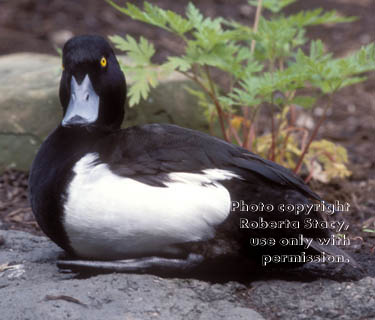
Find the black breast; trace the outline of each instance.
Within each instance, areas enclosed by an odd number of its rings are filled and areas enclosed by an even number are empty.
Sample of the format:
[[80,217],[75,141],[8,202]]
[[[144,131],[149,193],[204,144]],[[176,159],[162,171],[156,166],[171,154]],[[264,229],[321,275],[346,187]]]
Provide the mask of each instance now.
[[95,142],[98,138],[97,134],[88,133],[87,128],[64,128],[60,126],[50,135],[42,145],[32,165],[29,180],[29,191],[31,206],[36,219],[43,232],[62,248],[69,252],[73,252],[62,224],[63,214],[63,209],[66,198],[66,194],[69,183],[72,179],[74,174],[72,170],[76,162],[88,152],[92,152]]

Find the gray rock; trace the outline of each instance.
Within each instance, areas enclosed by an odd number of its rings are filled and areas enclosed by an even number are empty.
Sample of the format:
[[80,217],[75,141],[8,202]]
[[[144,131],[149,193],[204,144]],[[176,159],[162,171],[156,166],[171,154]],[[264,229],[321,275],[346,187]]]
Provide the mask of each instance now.
[[251,292],[249,292],[249,297],[252,306],[256,306],[257,310],[263,310],[262,314],[268,319],[303,320],[316,320],[337,319],[344,320],[375,319],[375,278],[367,277],[355,282],[336,282],[331,280],[323,279],[306,283],[278,280],[253,282]]
[[60,250],[47,239],[43,237],[38,237],[22,232],[2,230],[0,234],[4,236],[6,241],[0,252],[0,271],[8,262],[10,266],[0,273],[0,304],[1,318],[9,320],[28,319],[95,319],[133,319],[182,319],[193,320],[227,319],[260,320],[265,319],[258,313],[247,307],[235,296],[238,291],[246,289],[243,285],[233,282],[222,284],[213,284],[191,279],[165,279],[150,275],[118,274],[100,275],[85,279],[79,279],[70,274],[59,273],[55,265],[55,260]]
[[193,319],[207,320],[216,319],[234,319],[259,320],[263,319],[308,320],[342,319],[344,320],[375,319],[375,278],[367,277],[357,281],[338,282],[326,279],[305,282],[301,281],[271,280],[254,281],[246,285],[235,282],[227,282],[220,285],[194,279],[166,279],[151,275],[119,274],[107,274],[83,278],[71,273],[62,273],[57,269],[55,262],[61,250],[45,237],[37,237],[24,232],[0,230],[0,235],[6,240],[0,248],[0,318],[9,320],[24,319],[115,319]]
[[61,115],[61,111],[57,109],[58,103],[57,89],[60,74],[59,67],[59,59],[56,57],[37,54],[14,54],[0,57],[0,147],[2,151],[0,154],[0,167],[12,167],[20,169],[27,169],[35,155],[36,150],[44,137],[57,125],[58,119]]
[[[58,89],[61,72],[61,59],[55,56],[29,53],[0,56],[0,168],[10,167],[25,170],[29,168],[39,146],[45,138],[60,122],[62,113],[58,96]],[[161,84],[151,92],[149,99],[139,105],[128,110],[126,126],[153,122],[164,123],[172,123],[204,131],[209,128],[200,108],[197,104],[195,99],[184,90],[185,85],[192,85],[190,81],[186,81],[179,75],[175,73],[167,78],[161,80]],[[127,78],[127,82],[131,84],[131,79]]]
[[168,123],[175,124],[180,126],[207,132],[208,130],[208,123],[203,113],[203,109],[197,105],[196,99],[189,94],[185,89],[186,86],[193,86],[192,82],[183,80],[178,76],[176,74],[176,78],[170,78],[164,81],[155,89],[151,92],[147,101],[143,101],[138,105],[131,108],[127,108],[126,113],[126,118],[124,122],[124,126],[129,127],[127,126],[150,123]]
[[338,282],[326,279],[321,279],[309,282],[278,280],[254,281],[246,285],[235,282],[228,282],[221,284],[215,284],[193,279],[166,279],[151,275],[119,274],[98,275],[88,278],[81,278],[71,273],[61,273],[54,264],[61,250],[45,237],[37,237],[24,232],[0,230],[0,235],[6,240],[0,249],[0,310],[2,319],[92,319],[199,319],[203,320],[220,319],[245,319],[249,320],[274,319],[302,320],[309,319],[317,320],[330,319],[375,319],[375,278],[367,277],[357,281]]

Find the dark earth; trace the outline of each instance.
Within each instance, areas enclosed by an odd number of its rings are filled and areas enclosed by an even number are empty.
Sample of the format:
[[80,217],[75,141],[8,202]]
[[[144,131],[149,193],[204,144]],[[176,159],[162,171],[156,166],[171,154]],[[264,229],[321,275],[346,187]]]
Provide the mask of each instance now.
[[[342,90],[334,98],[334,106],[320,131],[319,136],[344,146],[348,151],[349,165],[352,175],[346,179],[336,179],[325,184],[314,181],[310,182],[311,188],[328,201],[350,202],[350,211],[345,213],[344,217],[350,225],[349,234],[353,244],[350,249],[368,275],[375,276],[375,96],[375,74],[368,74],[368,81]],[[83,0],[79,1],[67,0],[28,0],[8,1],[0,0],[0,55],[25,51],[56,54],[56,47],[61,47],[69,36],[85,33],[94,33],[106,36],[116,34],[122,35],[143,36],[153,41],[157,51],[156,59],[161,62],[170,54],[181,52],[181,44],[172,37],[168,33],[133,20],[119,13],[104,1],[96,0]],[[343,56],[375,40],[375,4],[373,0],[305,0],[288,7],[287,13],[319,7],[338,10],[340,14],[358,17],[358,20],[350,24],[341,24],[333,26],[322,26],[309,29],[309,37],[322,39],[329,50],[337,56]],[[28,173],[9,170],[0,175],[0,229],[21,230],[38,235],[42,234],[33,217],[27,198],[27,183]],[[255,11],[242,0],[204,0],[194,2],[207,16],[222,16],[251,24]],[[152,2],[158,5],[181,13],[189,1],[160,0]],[[272,314],[272,310],[263,305],[262,314]],[[374,232],[364,232],[363,228],[374,229]],[[140,5],[142,1],[130,1]],[[256,303],[250,299],[249,306]],[[0,236],[0,247],[3,242]],[[293,278],[293,271],[289,276]]]

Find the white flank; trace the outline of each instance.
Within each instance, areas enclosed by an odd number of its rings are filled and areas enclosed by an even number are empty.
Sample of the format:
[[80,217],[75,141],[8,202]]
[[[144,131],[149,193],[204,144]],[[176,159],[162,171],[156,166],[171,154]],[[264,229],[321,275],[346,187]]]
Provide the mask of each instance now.
[[117,259],[131,255],[138,255],[162,252],[172,252],[177,249],[174,245],[186,242],[204,240],[214,236],[214,227],[224,221],[230,211],[230,196],[228,190],[217,181],[239,177],[228,171],[217,169],[206,169],[203,174],[183,173],[173,173],[169,175],[171,182],[165,183],[168,187],[160,187],[150,186],[132,179],[118,176],[112,173],[106,164],[92,164],[97,158],[97,154],[93,153],[85,156],[74,166],[75,175],[68,188],[67,197],[64,209],[65,215],[64,225],[73,248],[80,256],[101,259]]

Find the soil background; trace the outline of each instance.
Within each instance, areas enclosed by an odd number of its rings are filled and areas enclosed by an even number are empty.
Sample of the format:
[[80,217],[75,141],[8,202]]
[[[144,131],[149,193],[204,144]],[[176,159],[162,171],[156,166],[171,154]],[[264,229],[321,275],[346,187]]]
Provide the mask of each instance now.
[[[105,36],[116,34],[122,35],[143,36],[153,41],[157,51],[155,59],[161,62],[170,54],[181,52],[182,44],[168,33],[133,20],[118,12],[103,0],[22,0],[14,1],[0,0],[0,55],[18,52],[33,52],[57,54],[55,47],[62,47],[63,43],[73,35],[93,33]],[[375,233],[363,232],[363,226],[375,230],[375,142],[375,74],[370,74],[367,82],[344,89],[335,96],[333,109],[320,131],[320,136],[347,147],[350,161],[349,168],[352,172],[352,176],[346,180],[338,179],[326,184],[311,182],[311,187],[328,201],[338,200],[351,203],[350,211],[344,215],[351,226],[350,236],[360,241],[355,249],[374,255],[375,241]],[[314,38],[320,38],[325,42],[327,49],[337,56],[342,56],[375,40],[375,2],[371,0],[303,0],[289,7],[285,13],[291,13],[304,9],[311,9],[319,7],[329,10],[336,9],[340,14],[359,17],[354,23],[309,28],[308,35]],[[41,234],[31,212],[27,198],[27,172],[7,171],[0,176],[0,227],[4,229],[14,229],[27,231],[37,234]],[[243,0],[202,0],[192,2],[208,16],[223,16],[251,25],[256,11]],[[188,1],[162,0],[152,2],[157,5],[182,13]],[[143,1],[128,1],[140,5]]]

